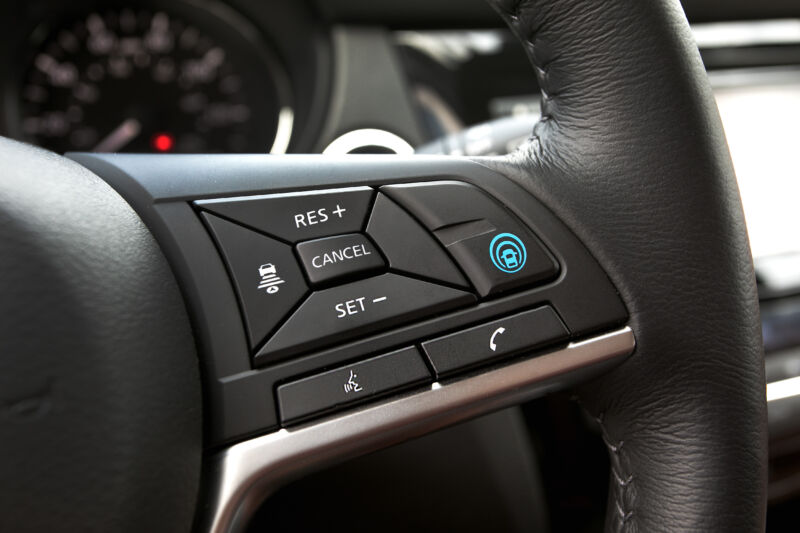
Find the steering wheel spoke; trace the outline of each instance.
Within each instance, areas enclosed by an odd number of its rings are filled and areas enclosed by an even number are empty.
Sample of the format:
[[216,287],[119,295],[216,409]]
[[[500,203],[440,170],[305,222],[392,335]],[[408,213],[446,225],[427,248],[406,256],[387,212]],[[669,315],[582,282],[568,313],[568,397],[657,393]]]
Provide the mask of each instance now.
[[319,157],[168,156],[72,154],[76,161],[102,175],[144,214],[175,266],[197,330],[208,336],[202,351],[210,411],[210,446],[227,448],[216,456],[215,474],[219,479],[212,530],[226,531],[283,479],[314,467],[406,439],[594,376],[632,354],[635,342],[626,310],[610,280],[581,243],[549,210],[507,178],[467,159],[350,156],[336,160]]

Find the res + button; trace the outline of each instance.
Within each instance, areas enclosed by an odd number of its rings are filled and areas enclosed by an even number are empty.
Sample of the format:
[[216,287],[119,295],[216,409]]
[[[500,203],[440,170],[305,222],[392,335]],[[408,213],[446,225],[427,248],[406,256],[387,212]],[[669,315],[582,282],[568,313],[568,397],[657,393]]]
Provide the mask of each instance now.
[[356,232],[363,228],[374,191],[368,187],[355,187],[351,188],[268,195],[240,197],[197,201],[196,205],[204,209],[292,243],[332,235]]

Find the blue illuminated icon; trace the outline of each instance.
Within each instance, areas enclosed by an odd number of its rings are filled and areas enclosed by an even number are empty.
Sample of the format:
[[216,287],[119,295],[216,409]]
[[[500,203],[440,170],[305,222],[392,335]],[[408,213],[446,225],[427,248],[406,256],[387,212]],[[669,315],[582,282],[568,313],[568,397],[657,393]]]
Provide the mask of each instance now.
[[516,236],[510,233],[503,233],[494,237],[490,244],[490,256],[493,264],[501,271],[507,273],[514,273],[519,271],[524,267],[527,257],[526,249],[522,241]]

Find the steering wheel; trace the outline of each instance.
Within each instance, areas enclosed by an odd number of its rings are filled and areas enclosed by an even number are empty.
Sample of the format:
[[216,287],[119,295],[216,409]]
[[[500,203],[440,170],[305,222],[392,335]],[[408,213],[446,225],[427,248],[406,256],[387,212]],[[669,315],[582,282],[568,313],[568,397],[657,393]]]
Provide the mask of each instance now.
[[[293,477],[568,385],[599,424],[612,462],[606,531],[699,530],[761,531],[765,521],[766,423],[765,386],[755,281],[742,211],[724,135],[700,58],[677,0],[490,0],[527,49],[542,90],[542,115],[528,144],[509,157],[477,158],[366,156],[171,156],[72,154],[63,157],[8,140],[0,140],[0,291],[0,414],[0,530],[226,531],[239,529],[266,495]],[[318,272],[302,261],[323,258],[333,238],[341,252]],[[240,261],[256,261],[248,269],[259,290],[237,274]],[[292,300],[279,322],[269,322],[281,298]],[[254,252],[271,244],[271,263]],[[358,263],[360,276],[335,268]],[[366,387],[364,401],[349,402]]]

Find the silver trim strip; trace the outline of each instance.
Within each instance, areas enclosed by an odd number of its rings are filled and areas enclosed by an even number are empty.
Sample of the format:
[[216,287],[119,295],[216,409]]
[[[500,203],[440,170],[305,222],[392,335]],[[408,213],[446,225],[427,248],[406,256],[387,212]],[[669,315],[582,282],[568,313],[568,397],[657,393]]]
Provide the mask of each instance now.
[[405,140],[401,137],[395,134],[384,130],[367,128],[350,131],[338,137],[334,140],[321,152],[326,155],[342,155],[349,154],[360,148],[375,146],[387,149],[395,154],[402,155],[412,155],[415,149]]
[[241,531],[253,513],[269,494],[291,479],[334,462],[364,454],[534,397],[563,387],[609,368],[631,354],[636,346],[632,329],[626,328],[569,345],[562,349],[453,382],[434,383],[426,390],[351,412],[298,428],[284,429],[231,446],[211,459],[208,479],[212,490],[205,529],[213,533]]

